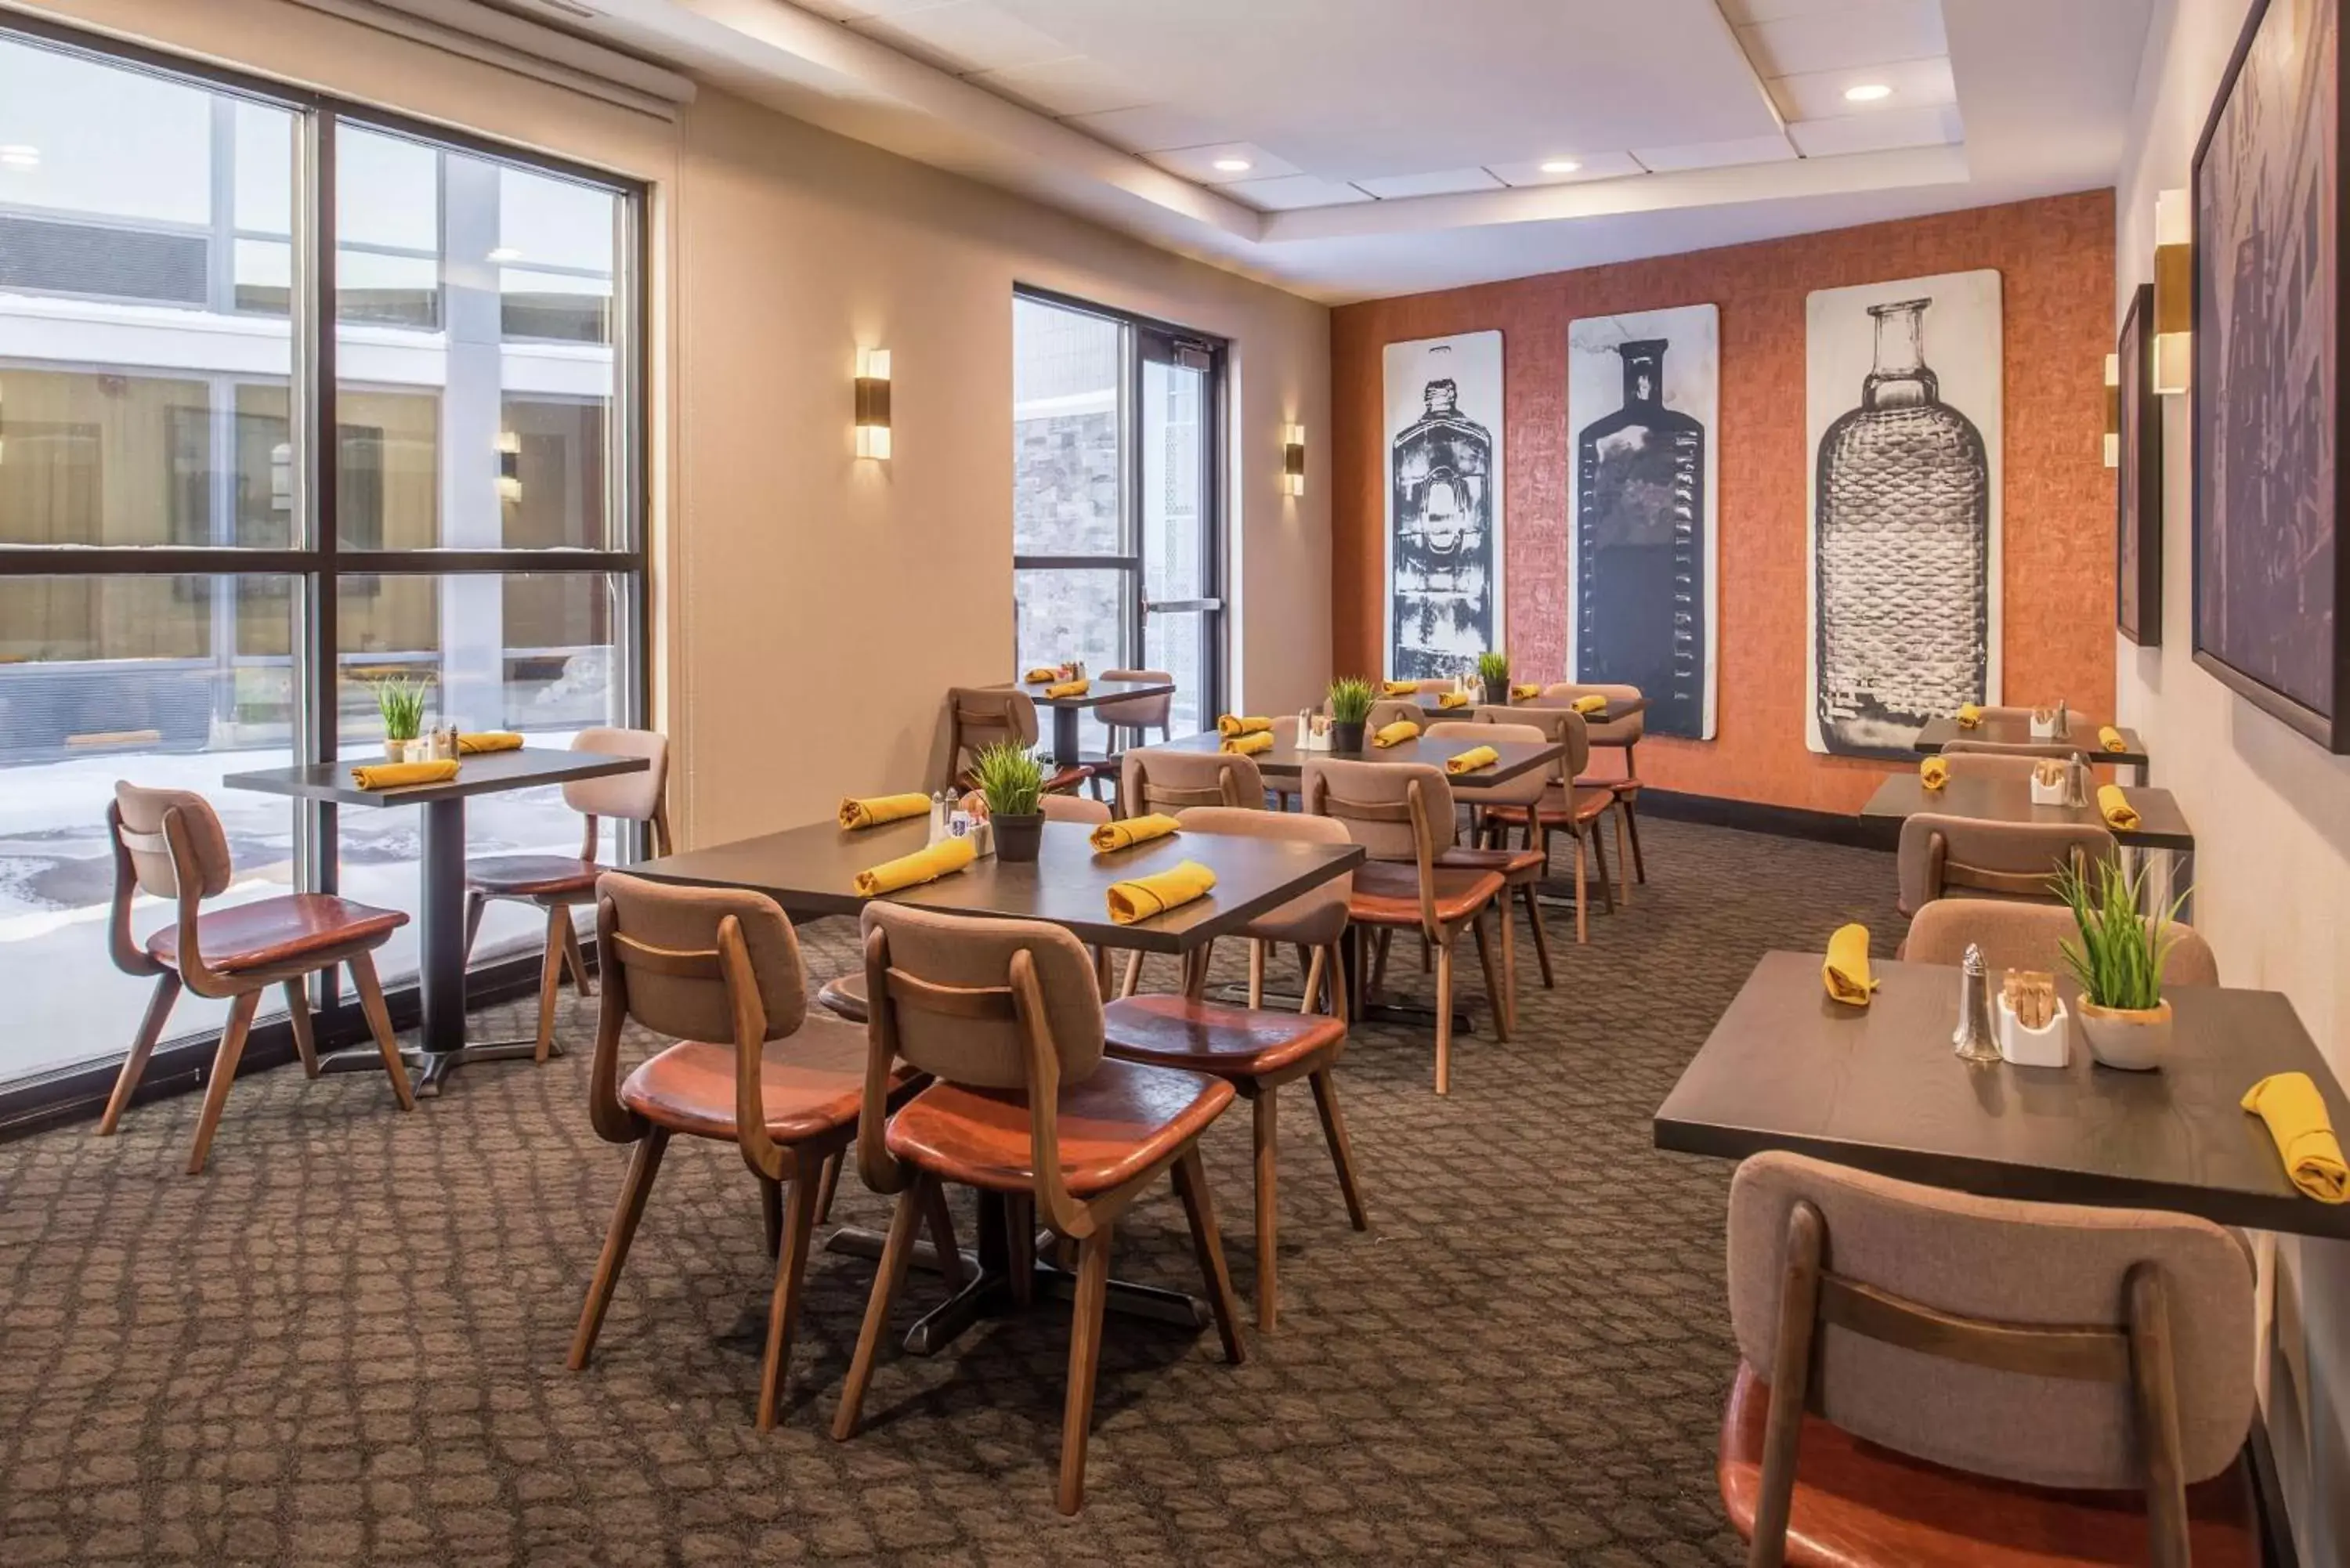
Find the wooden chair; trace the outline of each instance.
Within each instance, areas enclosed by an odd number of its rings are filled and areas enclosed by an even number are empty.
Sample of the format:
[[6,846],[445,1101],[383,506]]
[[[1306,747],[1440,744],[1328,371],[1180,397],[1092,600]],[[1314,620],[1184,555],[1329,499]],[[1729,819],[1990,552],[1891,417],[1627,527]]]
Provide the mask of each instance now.
[[2243,1450],[2253,1412],[2254,1297],[2251,1261],[2239,1240],[2214,1223],[2183,1215],[1988,1199],[1918,1186],[1773,1151],[1747,1159],[1733,1177],[1729,1219],[1730,1306],[1741,1359],[1721,1426],[1717,1476],[1730,1519],[1750,1543],[1749,1568],[1950,1568],[1987,1563],[2137,1564],[2245,1568],[2262,1562],[2261,1534]]
[[[1622,774],[1617,778],[1589,781],[1608,787],[1617,795],[1629,841],[1634,881],[1646,883],[1645,863],[1638,830],[1637,805],[1642,784],[1637,771],[1636,747],[1646,735],[1644,711],[1623,715],[1587,726],[1591,750],[1621,752]],[[1576,697],[1597,694],[1613,703],[1637,701],[1643,695],[1638,687],[1624,684],[1559,682],[1544,687],[1541,702],[1571,701]]]
[[[867,986],[874,1003],[858,1162],[868,1187],[898,1199],[877,1279],[832,1430],[838,1441],[854,1434],[920,1220],[946,1182],[974,1187],[1002,1208],[1014,1299],[1024,1303],[1034,1278],[1029,1254],[1038,1220],[1079,1247],[1057,1501],[1064,1514],[1079,1511],[1114,1229],[1118,1217],[1170,1170],[1186,1212],[1228,1362],[1245,1355],[1197,1138],[1234,1097],[1231,1084],[1206,1075],[1106,1058],[1102,1008],[1085,947],[1062,928],[1038,922],[962,918],[877,900],[864,910]],[[889,1075],[899,1059],[935,1079],[893,1113],[885,1108]]]
[[[1244,753],[1202,753],[1139,749],[1127,753],[1122,763],[1118,798],[1121,816],[1130,818],[1159,813],[1175,815],[1195,806],[1211,805],[1262,809],[1266,797],[1263,774],[1253,756]],[[1287,722],[1294,731],[1294,715]]]
[[[1148,730],[1158,729],[1162,742],[1171,741],[1171,711],[1173,693],[1103,702],[1094,710],[1094,715],[1108,731],[1109,761],[1113,765],[1126,749],[1118,743],[1118,731],[1131,730],[1135,747],[1146,744]],[[1176,679],[1170,671],[1142,670],[1106,670],[1098,676],[1103,681],[1171,682]]]
[[[1481,814],[1495,843],[1505,846],[1511,827],[1519,828],[1522,845],[1541,850],[1542,876],[1546,876],[1555,834],[1566,831],[1574,846],[1577,944],[1587,944],[1589,890],[1595,877],[1608,913],[1616,912],[1619,894],[1628,903],[1631,892],[1633,857],[1627,842],[1632,818],[1627,797],[1611,785],[1576,782],[1590,755],[1589,728],[1584,716],[1565,707],[1513,706],[1479,709],[1476,723],[1528,727],[1565,748],[1560,764],[1544,778],[1541,799],[1533,805],[1504,801],[1488,804]],[[1618,877],[1611,883],[1600,824],[1612,807],[1615,813]],[[1531,888],[1529,902],[1539,902]]]
[[[329,895],[299,893],[267,898],[204,913],[202,904],[228,891],[233,869],[227,839],[217,815],[202,795],[188,791],[143,788],[119,781],[106,815],[116,870],[109,919],[109,956],[125,974],[157,980],[148,1008],[95,1132],[100,1137],[115,1134],[182,988],[205,999],[230,999],[231,1008],[215,1053],[186,1171],[202,1173],[263,992],[282,986],[296,1050],[307,1078],[321,1073],[304,976],[347,964],[401,1110],[412,1110],[415,1103],[371,957],[410,917]],[[140,892],[175,903],[175,919],[139,943],[131,930],[133,898]]]
[[[1496,970],[1484,916],[1505,906],[1505,879],[1492,869],[1437,865],[1438,851],[1451,845],[1456,809],[1447,775],[1435,766],[1315,759],[1305,763],[1302,779],[1305,814],[1337,818],[1369,857],[1354,874],[1348,908],[1352,924],[1378,931],[1382,948],[1396,929],[1417,929],[1433,952],[1437,990],[1435,1082],[1438,1094],[1449,1094],[1452,1025],[1453,943],[1464,929],[1474,932],[1497,1036],[1506,1042],[1512,1031],[1502,973]],[[1505,971],[1515,959],[1511,921],[1501,919],[1501,961]],[[1376,992],[1380,977],[1374,974],[1366,989]]]
[[[743,889],[671,887],[608,872],[598,884],[598,944],[604,987],[589,1082],[589,1117],[599,1138],[635,1147],[567,1357],[571,1371],[585,1369],[667,1147],[677,1135],[733,1143],[760,1184],[770,1251],[777,1260],[756,1416],[760,1431],[775,1426],[800,1304],[812,1229],[838,1162],[857,1132],[868,1064],[865,1032],[824,1014],[807,1012],[796,933],[772,898]],[[631,1021],[676,1041],[620,1078],[619,1051],[623,1027]],[[951,1225],[941,1204],[925,1212],[951,1282],[960,1267]],[[903,1095],[916,1080],[904,1067],[884,1062],[879,1078],[880,1102]]]
[[2095,763],[2096,749],[2074,739],[2022,742],[2000,742],[1959,736],[1943,743],[1941,754],[1947,757],[1970,754],[1981,757],[2079,759]]
[[[1035,703],[1029,694],[1017,687],[951,687],[948,693],[951,728],[947,782],[961,789],[969,789],[974,782],[969,773],[980,749],[1008,740],[1030,751],[1037,745],[1040,732]],[[1045,784],[1046,792],[1058,793],[1076,789],[1095,776],[1095,768],[1083,763],[1050,772]]]
[[2066,864],[2085,873],[2093,863],[2116,859],[2119,846],[2111,831],[2094,824],[2002,822],[1922,812],[1902,821],[1897,859],[1900,913],[1913,917],[1930,901],[1950,896],[2059,903],[2051,879]]
[[[1302,1076],[1310,1084],[1351,1223],[1359,1231],[1368,1226],[1332,1071],[1347,1041],[1338,946],[1347,928],[1351,877],[1329,881],[1250,923],[1240,934],[1251,943],[1250,998],[1247,1009],[1227,1007],[1185,995],[1153,994],[1119,1000],[1105,1009],[1107,1049],[1116,1058],[1201,1072],[1227,1080],[1252,1105],[1254,1139],[1258,1327],[1272,1331],[1277,1314],[1277,1091]],[[1350,842],[1343,824],[1326,818],[1232,807],[1201,806],[1182,814],[1185,831],[1326,844]],[[1305,978],[1299,1013],[1263,1011],[1266,950],[1285,943],[1300,947]],[[1312,1012],[1326,985],[1330,1001],[1327,1015]]]
[[[1911,961],[1959,965],[1968,946],[1978,946],[1992,975],[2010,969],[2062,973],[2061,943],[2079,940],[2076,922],[2069,909],[2054,905],[2014,903],[1970,898],[1940,898],[1924,905],[1914,916],[1899,955]],[[2216,957],[2208,942],[2189,926],[2174,923],[2168,929],[2173,940],[2164,958],[2162,978],[2164,984],[2215,985],[2220,982]]]
[[2029,781],[2042,758],[2028,754],[2021,755],[1961,749],[1954,751],[1946,749],[1942,755],[1951,778],[2010,779]]
[[[1523,900],[1544,988],[1555,988],[1555,979],[1539,892],[1549,870],[1548,832],[1538,835],[1528,821],[1523,846],[1513,850],[1506,845],[1507,822],[1488,815],[1496,807],[1510,807],[1522,814],[1537,812],[1550,795],[1556,770],[1534,770],[1495,785],[1454,784],[1455,800],[1470,806],[1471,843],[1440,849],[1439,866],[1470,867],[1501,872],[1506,885],[1503,919],[1508,919],[1510,904]],[[1463,748],[1489,742],[1544,743],[1551,738],[1544,726],[1481,718],[1466,721],[1444,721],[1428,726],[1427,736]],[[1514,971],[1505,977],[1513,1027],[1517,1020]],[[1478,709],[1477,713],[1509,712],[1508,709]],[[1585,896],[1579,881],[1578,902]]]
[[572,910],[595,902],[597,882],[605,868],[597,861],[601,818],[650,824],[654,854],[668,854],[674,848],[665,811],[667,739],[655,731],[598,727],[581,732],[570,744],[574,752],[646,758],[646,771],[563,784],[565,804],[584,816],[582,846],[578,857],[521,855],[486,857],[468,862],[464,945],[470,957],[488,902],[502,899],[529,903],[546,912],[547,929],[542,957],[535,1060],[543,1064],[553,1052],[556,995],[566,966],[580,996],[591,993]]

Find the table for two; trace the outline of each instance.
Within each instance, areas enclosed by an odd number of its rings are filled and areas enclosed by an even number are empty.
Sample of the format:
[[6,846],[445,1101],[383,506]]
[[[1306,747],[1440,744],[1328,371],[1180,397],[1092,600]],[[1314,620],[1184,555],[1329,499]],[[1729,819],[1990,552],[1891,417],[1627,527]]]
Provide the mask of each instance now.
[[1913,748],[1923,754],[1939,754],[1952,741],[1975,741],[2004,745],[2070,745],[2077,747],[2094,764],[2132,768],[2138,783],[2145,783],[2150,763],[2148,750],[2135,729],[2118,729],[2124,748],[2116,753],[2105,748],[2094,730],[2085,731],[2078,722],[2072,724],[2065,734],[2054,737],[2033,736],[2029,717],[2003,714],[1986,714],[1972,727],[1961,727],[1953,716],[1944,715],[1930,719],[1920,728]]
[[1177,691],[1172,681],[1090,679],[1084,693],[1060,697],[1049,696],[1050,682],[1022,682],[1020,687],[1038,708],[1049,710],[1052,715],[1050,753],[1055,767],[1064,769],[1079,765],[1083,760],[1079,738],[1081,712],[1113,702],[1172,694]]

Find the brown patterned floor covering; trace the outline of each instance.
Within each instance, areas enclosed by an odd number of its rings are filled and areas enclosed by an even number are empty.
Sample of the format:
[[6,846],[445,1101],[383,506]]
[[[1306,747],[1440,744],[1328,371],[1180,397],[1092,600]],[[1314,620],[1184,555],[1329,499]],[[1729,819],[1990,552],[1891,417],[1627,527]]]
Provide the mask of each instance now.
[[[1731,1363],[1721,1267],[1726,1166],[1652,1150],[1648,1117],[1762,950],[1814,946],[1848,918],[1895,932],[1887,856],[1660,821],[1646,826],[1651,883],[1576,950],[1568,911],[1555,911],[1560,987],[1541,991],[1521,929],[1523,1031],[1505,1046],[1483,1028],[1458,1044],[1451,1098],[1433,1096],[1429,1036],[1385,1025],[1358,1031],[1340,1075],[1374,1226],[1350,1231],[1305,1096],[1284,1119],[1283,1320],[1235,1370],[1203,1334],[1113,1317],[1103,1354],[1085,1512],[1072,1521],[1052,1508],[1066,1341],[1065,1308],[987,1326],[932,1360],[893,1355],[878,1373],[865,1432],[843,1446],[825,1435],[872,1276],[860,1259],[817,1254],[783,1428],[762,1437],[751,1423],[769,1271],[754,1183],[730,1148],[681,1143],[669,1156],[591,1369],[568,1374],[563,1356],[626,1157],[594,1138],[584,1111],[590,1006],[567,1003],[564,1060],[469,1069],[446,1097],[399,1116],[380,1079],[269,1073],[238,1085],[204,1177],[181,1175],[197,1098],[139,1106],[112,1141],[68,1127],[0,1147],[0,1563],[1552,1563],[1679,1565],[1738,1562],[1711,1479],[1714,1429]],[[1241,1299],[1253,1281],[1247,1117],[1235,1114],[1210,1133],[1209,1165]],[[1121,1276],[1195,1285],[1180,1207],[1162,1192],[1121,1231]],[[848,966],[853,929],[832,919],[804,932],[816,976]],[[882,1203],[849,1179],[835,1219],[878,1222]],[[1399,942],[1396,990],[1428,986]],[[941,1287],[917,1273],[909,1294],[927,1305]],[[522,1008],[478,1022],[521,1033]]]

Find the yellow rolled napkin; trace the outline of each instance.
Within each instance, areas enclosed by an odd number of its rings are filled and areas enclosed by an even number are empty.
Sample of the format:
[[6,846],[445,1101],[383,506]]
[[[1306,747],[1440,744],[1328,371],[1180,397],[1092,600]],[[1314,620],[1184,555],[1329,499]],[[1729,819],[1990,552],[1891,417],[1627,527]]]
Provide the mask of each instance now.
[[924,814],[931,807],[931,798],[917,792],[861,799],[845,796],[838,809],[838,821],[844,829],[861,829]]
[[1940,755],[1929,755],[1921,760],[1919,770],[1921,784],[1927,790],[1939,790],[1948,781],[1950,767],[1948,760]]
[[945,838],[923,849],[883,863],[856,875],[853,887],[860,896],[870,897],[927,883],[964,868],[974,859],[976,847],[973,839],[967,837]]
[[1961,729],[1973,729],[1981,723],[1982,714],[1980,705],[1970,702],[1960,705],[1955,716],[1955,722]]
[[517,733],[507,732],[460,733],[458,740],[460,754],[475,754],[521,749],[524,744],[524,737]]
[[2278,1149],[2289,1179],[2303,1193],[2324,1203],[2339,1204],[2350,1199],[2350,1174],[2320,1092],[2306,1073],[2292,1072],[2270,1075],[2253,1085],[2240,1103],[2244,1110],[2262,1116]]
[[1607,707],[1607,699],[1602,694],[1589,693],[1574,698],[1570,705],[1573,711],[1585,715],[1603,711]]
[[1865,1007],[1880,982],[1872,978],[1868,955],[1869,934],[1865,925],[1850,922],[1835,932],[1827,942],[1822,975],[1828,996],[1837,1002]]
[[1096,852],[1111,852],[1174,834],[1180,827],[1176,818],[1163,814],[1152,814],[1139,817],[1103,824],[1093,829],[1089,841]]
[[1444,710],[1461,709],[1471,706],[1474,700],[1468,694],[1456,691],[1446,691],[1438,695],[1438,708]]
[[1513,700],[1524,701],[1540,698],[1544,688],[1537,682],[1514,683],[1510,690],[1510,694]]
[[1415,722],[1399,720],[1383,726],[1371,736],[1372,745],[1385,749],[1414,739],[1419,734],[1419,727]]
[[2117,728],[2109,725],[2101,727],[2098,732],[2099,742],[2105,750],[2111,753],[2120,753],[2126,750],[2126,743]]
[[1187,859],[1167,871],[1114,883],[1107,890],[1108,911],[1113,923],[1123,925],[1148,919],[1205,896],[1216,886],[1216,879],[1210,868]]
[[2127,801],[2121,788],[2113,784],[2100,785],[2097,794],[2097,805],[2101,815],[2109,827],[2125,831],[2136,828],[2140,823],[2139,814]]
[[1223,714],[1218,720],[1219,733],[1226,737],[1271,731],[1271,719],[1264,717]]
[[1059,672],[1055,667],[1035,667],[1028,670],[1024,676],[1024,683],[1050,683],[1056,680]]
[[1221,742],[1219,751],[1228,753],[1253,754],[1271,750],[1274,742],[1274,735],[1268,730],[1225,736]]
[[1418,681],[1409,680],[1389,680],[1382,681],[1382,694],[1390,697],[1416,695],[1419,690]]
[[1481,745],[1446,759],[1445,767],[1449,774],[1458,775],[1496,763],[1500,761],[1499,753],[1490,745]]
[[460,763],[452,758],[432,761],[358,765],[351,768],[351,776],[357,788],[369,791],[379,791],[448,781],[458,777]]
[[1044,695],[1048,699],[1072,698],[1085,695],[1089,690],[1089,680],[1080,679],[1048,686]]

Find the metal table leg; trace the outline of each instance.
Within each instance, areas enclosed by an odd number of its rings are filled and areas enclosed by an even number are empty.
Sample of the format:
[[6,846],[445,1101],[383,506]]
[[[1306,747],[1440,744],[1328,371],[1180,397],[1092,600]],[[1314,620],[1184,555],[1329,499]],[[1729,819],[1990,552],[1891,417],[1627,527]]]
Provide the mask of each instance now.
[[1053,759],[1055,766],[1064,769],[1076,766],[1081,762],[1079,733],[1080,709],[1056,704],[1052,706],[1053,721]]

